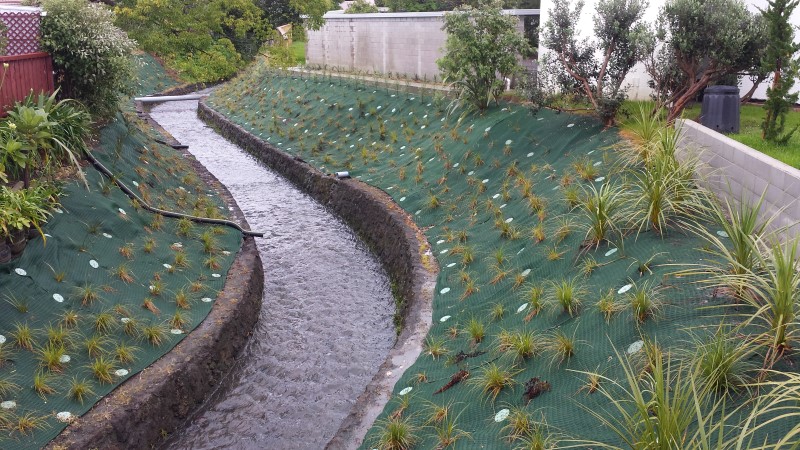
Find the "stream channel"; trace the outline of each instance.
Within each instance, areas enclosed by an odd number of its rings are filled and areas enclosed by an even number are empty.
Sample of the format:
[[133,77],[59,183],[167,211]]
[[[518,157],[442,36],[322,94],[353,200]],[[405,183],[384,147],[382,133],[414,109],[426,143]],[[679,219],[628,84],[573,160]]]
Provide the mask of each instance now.
[[380,263],[361,240],[337,217],[237,146],[227,141],[196,117],[197,100],[161,103],[151,111],[151,116],[180,142],[189,146],[189,151],[228,188],[246,217],[251,229],[265,232],[265,237],[256,239],[264,267],[265,286],[261,313],[253,335],[237,364],[199,414],[165,444],[167,449],[322,449],[332,437],[385,358],[395,339],[392,321],[394,306],[387,276]]

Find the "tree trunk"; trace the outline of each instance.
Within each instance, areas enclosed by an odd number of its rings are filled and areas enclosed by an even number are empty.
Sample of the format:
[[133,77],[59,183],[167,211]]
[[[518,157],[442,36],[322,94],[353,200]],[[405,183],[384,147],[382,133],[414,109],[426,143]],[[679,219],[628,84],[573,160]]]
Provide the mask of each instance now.
[[740,100],[741,103],[746,103],[750,101],[755,91],[760,85],[767,77],[767,75],[759,75],[755,81],[754,80],[753,85],[751,88]]

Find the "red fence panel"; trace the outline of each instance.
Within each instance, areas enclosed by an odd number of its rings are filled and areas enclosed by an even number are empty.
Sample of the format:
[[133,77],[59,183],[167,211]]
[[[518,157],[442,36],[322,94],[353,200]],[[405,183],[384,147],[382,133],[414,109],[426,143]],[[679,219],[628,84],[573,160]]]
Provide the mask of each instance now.
[[32,90],[36,93],[43,91],[52,93],[54,89],[54,82],[51,56],[46,51],[28,54],[11,56],[0,56],[0,79],[2,83],[0,87],[0,111],[4,116],[7,107],[25,98]]
[[3,54],[8,55],[16,55],[32,53],[40,51],[39,41],[40,33],[40,11],[18,11],[14,10],[0,9],[0,21],[5,28],[3,31],[7,40]]

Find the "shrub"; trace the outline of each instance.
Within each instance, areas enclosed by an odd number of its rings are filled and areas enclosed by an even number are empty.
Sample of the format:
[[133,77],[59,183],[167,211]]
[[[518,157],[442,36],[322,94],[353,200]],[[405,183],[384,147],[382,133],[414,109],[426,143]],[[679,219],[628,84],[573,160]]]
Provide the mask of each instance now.
[[42,0],[42,6],[48,13],[42,18],[41,31],[42,49],[52,55],[56,80],[60,87],[62,97],[75,99],[85,104],[92,113],[101,116],[108,116],[114,112],[121,95],[131,93],[134,70],[131,54],[137,44],[113,24],[114,14],[105,6],[80,0]]
[[378,13],[379,11],[377,7],[373,4],[369,3],[365,0],[355,0],[348,8],[344,13],[350,14],[373,13]]
[[436,62],[439,67],[445,80],[451,81],[458,95],[459,104],[480,110],[486,109],[492,101],[496,102],[504,87],[504,79],[512,76],[521,71],[516,56],[529,50],[529,45],[523,35],[516,30],[517,18],[502,14],[502,2],[498,0],[481,0],[477,8],[462,6],[444,16],[444,29],[448,34],[445,46],[445,55]]

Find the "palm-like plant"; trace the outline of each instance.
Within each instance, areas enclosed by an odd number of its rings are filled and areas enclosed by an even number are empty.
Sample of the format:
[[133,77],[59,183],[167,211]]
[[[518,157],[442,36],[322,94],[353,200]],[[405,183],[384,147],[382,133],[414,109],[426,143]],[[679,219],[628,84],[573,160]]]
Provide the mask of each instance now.
[[783,355],[784,351],[791,347],[791,343],[797,336],[797,319],[800,315],[800,275],[797,264],[798,237],[785,243],[775,242],[769,248],[769,252],[765,255],[758,254],[759,264],[763,269],[757,272],[750,271],[738,277],[730,276],[736,284],[743,287],[742,301],[756,309],[754,313],[746,316],[744,324],[759,323],[765,326],[770,350],[766,363],[770,365]]
[[[597,389],[609,402],[608,408],[596,409],[584,408],[615,434],[629,449],[690,449],[723,448],[729,441],[730,437],[726,422],[733,412],[726,410],[725,397],[715,398],[710,390],[697,381],[696,375],[689,366],[678,364],[668,357],[654,361],[652,369],[640,376],[631,361],[615,350],[625,376],[620,382],[599,373],[585,372],[602,380]],[[593,446],[619,449],[613,444],[592,442]]]
[[731,330],[720,325],[713,334],[693,336],[692,342],[688,347],[686,356],[690,359],[699,379],[703,383],[703,387],[719,393],[733,393],[743,389],[748,389],[757,366],[749,360],[755,350],[754,344],[735,335],[735,330]]
[[627,213],[626,208],[626,198],[622,185],[616,185],[605,182],[599,189],[592,185],[588,187],[579,206],[588,221],[584,226],[586,231],[585,238],[585,243],[590,246],[598,247],[603,241],[609,241],[615,237],[621,237],[623,231],[621,224]]

